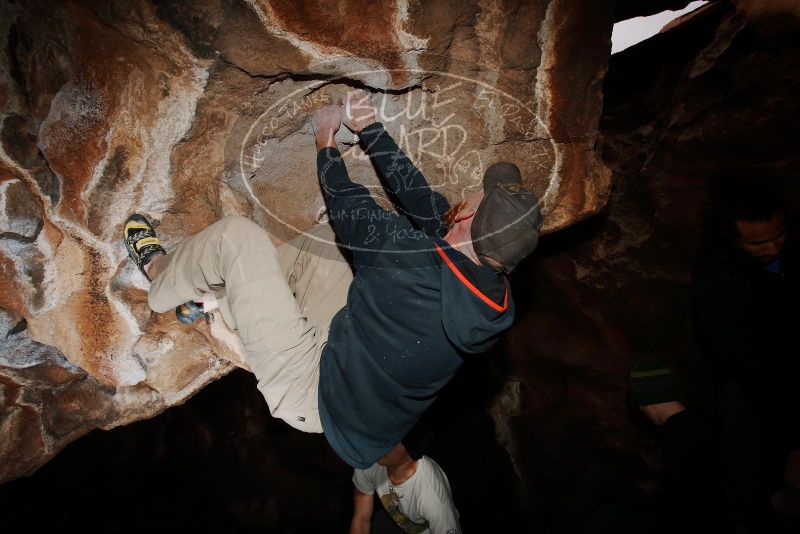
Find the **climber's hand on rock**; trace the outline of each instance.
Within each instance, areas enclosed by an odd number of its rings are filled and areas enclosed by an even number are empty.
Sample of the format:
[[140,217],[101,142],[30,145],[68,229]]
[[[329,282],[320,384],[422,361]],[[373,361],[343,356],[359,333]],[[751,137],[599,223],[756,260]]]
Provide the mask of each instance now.
[[324,131],[332,130],[335,133],[340,128],[341,122],[341,117],[339,108],[337,106],[327,105],[318,109],[313,113],[312,120],[312,124],[315,134]]
[[341,114],[343,122],[348,128],[354,132],[359,132],[365,127],[375,122],[375,111],[368,92],[359,89],[348,92]]
[[313,113],[312,120],[312,127],[314,131],[316,139],[317,151],[325,147],[336,147],[335,136],[341,125],[341,116],[339,107],[328,105],[317,110]]

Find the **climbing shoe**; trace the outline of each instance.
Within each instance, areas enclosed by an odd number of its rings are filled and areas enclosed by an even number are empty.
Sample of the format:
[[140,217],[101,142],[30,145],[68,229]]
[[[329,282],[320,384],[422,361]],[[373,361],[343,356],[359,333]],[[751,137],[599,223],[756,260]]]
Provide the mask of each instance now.
[[144,268],[145,265],[157,254],[166,254],[165,249],[161,246],[160,241],[156,235],[153,228],[147,219],[143,215],[135,214],[128,218],[124,226],[123,232],[125,245],[130,257],[135,263],[139,269],[149,281],[151,280]]
[[189,301],[175,308],[176,316],[179,321],[184,324],[191,324],[202,317],[204,317],[209,321],[213,319],[213,315],[209,312],[203,312],[203,307],[202,303],[198,303],[193,301]]

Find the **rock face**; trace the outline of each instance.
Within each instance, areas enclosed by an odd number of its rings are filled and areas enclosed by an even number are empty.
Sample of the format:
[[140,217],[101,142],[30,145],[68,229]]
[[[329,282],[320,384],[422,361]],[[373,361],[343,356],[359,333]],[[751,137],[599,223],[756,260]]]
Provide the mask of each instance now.
[[[265,227],[279,243],[312,226],[323,205],[316,177],[309,111],[337,100],[352,86],[370,89],[382,120],[435,186],[452,200],[479,187],[483,169],[498,158],[518,161],[527,182],[543,200],[547,231],[563,228],[598,211],[606,202],[611,174],[594,154],[614,2],[546,0],[338,2],[125,0],[53,2],[34,0],[4,2],[0,9],[0,268],[3,274],[0,302],[4,338],[0,358],[0,482],[30,473],[69,442],[95,427],[108,428],[152,416],[181,401],[244,361],[232,345],[218,341],[206,325],[181,327],[171,314],[153,315],[146,304],[147,282],[129,262],[119,239],[122,222],[134,210],[152,217],[167,248],[223,216],[241,213]],[[356,145],[346,153],[352,178],[371,187],[379,183]],[[342,131],[339,141],[353,146],[353,137]]]

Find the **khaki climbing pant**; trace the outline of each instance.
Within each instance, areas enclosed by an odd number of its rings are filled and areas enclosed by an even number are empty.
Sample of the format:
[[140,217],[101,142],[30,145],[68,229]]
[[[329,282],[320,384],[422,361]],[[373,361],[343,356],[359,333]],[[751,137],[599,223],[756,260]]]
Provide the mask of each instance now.
[[327,340],[330,323],[334,315],[345,305],[348,290],[353,277],[351,269],[336,245],[333,231],[329,225],[321,225],[277,249],[264,229],[244,217],[232,216],[223,219],[183,241],[165,257],[165,262],[150,288],[148,300],[151,309],[162,314],[189,300],[199,300],[204,293],[213,293],[218,300],[222,317],[228,327],[239,332],[245,351],[245,356],[258,381],[258,387],[265,399],[273,416],[284,419],[291,426],[305,432],[322,432],[317,401],[320,357]]

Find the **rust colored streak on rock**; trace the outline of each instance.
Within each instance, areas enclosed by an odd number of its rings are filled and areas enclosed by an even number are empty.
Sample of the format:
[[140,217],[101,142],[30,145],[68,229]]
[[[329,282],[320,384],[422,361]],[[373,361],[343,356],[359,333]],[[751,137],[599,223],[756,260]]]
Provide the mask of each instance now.
[[45,127],[39,144],[51,167],[62,180],[63,201],[60,210],[66,215],[78,221],[84,220],[86,215],[81,193],[92,177],[95,164],[101,160],[105,152],[105,137],[111,126],[115,104],[114,97],[122,92],[120,86],[129,75],[129,67],[116,59],[122,52],[118,37],[76,8],[70,14],[70,22],[73,26],[74,36],[71,43],[72,57],[77,75],[70,85],[61,88],[63,98],[50,113],[58,118]]
[[22,389],[22,385],[5,376],[0,373],[0,392],[2,395],[0,398],[3,407],[16,406],[17,402],[19,399]]
[[578,221],[596,213],[606,204],[611,184],[611,173],[602,163],[595,160],[588,144],[580,143],[562,144],[562,154],[561,181],[559,191],[559,204],[552,210],[551,219],[554,223],[547,233],[562,229]]
[[25,307],[17,281],[16,276],[16,270],[12,259],[0,252],[0,279],[4,280],[4,284],[0,284],[0,306],[15,315],[23,315]]
[[89,379],[72,382],[63,388],[43,391],[44,404],[43,417],[51,434],[55,437],[67,436],[71,434],[84,434],[87,430],[87,426],[97,426],[106,422],[114,412],[112,404],[107,392],[98,387],[97,383]]
[[157,59],[153,59],[151,52],[99,21],[91,11],[70,6],[69,19],[72,29],[70,48],[75,74],[70,83],[61,88],[63,99],[54,100],[54,106],[50,113],[53,119],[42,132],[40,146],[51,167],[62,179],[63,200],[60,208],[63,214],[77,221],[85,222],[92,214],[82,196],[98,165],[106,156],[117,157],[108,153],[107,137],[110,130],[115,129],[118,137],[130,137],[128,151],[137,151],[135,128],[129,122],[145,115],[145,111],[164,98],[162,84],[152,73],[153,67],[168,69]]
[[107,267],[103,254],[91,248],[86,248],[87,257],[84,289],[73,303],[73,312],[75,319],[75,327],[80,333],[81,351],[84,356],[81,366],[94,377],[105,384],[114,385],[113,362],[107,361],[112,353],[119,339],[118,333],[124,328],[119,322],[118,316],[105,293]]
[[[46,445],[42,431],[41,416],[34,408],[27,406],[15,406],[8,411],[7,419],[0,420],[3,426],[4,434],[8,439],[0,442],[0,456],[3,460],[0,464],[0,480],[7,480],[10,475],[17,475],[28,473],[40,465],[42,460],[36,455],[31,456],[28,451],[46,451]],[[6,380],[0,379],[0,383],[9,384]]]
[[347,51],[358,57],[364,57],[377,60],[388,70],[403,67],[400,56],[402,48],[393,30],[395,23],[394,15],[395,7],[393,2],[369,2],[346,0],[339,0],[335,2],[319,2],[315,0],[300,0],[293,2],[271,2],[270,6],[283,28],[296,34],[306,41]]
[[551,62],[554,66],[551,70],[549,86],[546,90],[551,111],[548,129],[558,142],[573,142],[596,137],[599,118],[602,107],[602,87],[610,54],[611,20],[613,11],[606,1],[580,0],[572,2],[562,2],[557,5],[560,11],[553,19],[559,21],[553,32],[551,50],[554,55]]

